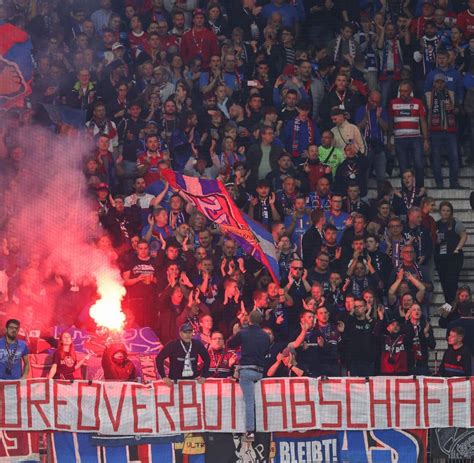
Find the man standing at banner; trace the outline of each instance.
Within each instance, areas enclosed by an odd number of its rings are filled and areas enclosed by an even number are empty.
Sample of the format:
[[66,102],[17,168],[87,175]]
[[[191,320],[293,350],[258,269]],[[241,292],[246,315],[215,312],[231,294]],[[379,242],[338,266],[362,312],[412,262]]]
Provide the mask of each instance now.
[[[160,352],[156,358],[157,369],[161,377],[167,386],[172,386],[174,381],[182,379],[196,379],[200,384],[204,383],[205,378],[209,376],[210,357],[202,342],[193,338],[193,326],[189,323],[185,323],[180,326],[179,335],[179,339],[170,341]],[[164,364],[166,359],[169,359],[169,371],[167,375],[165,371]],[[199,363],[202,363],[202,367],[199,367]]]
[[265,357],[269,350],[271,342],[268,335],[260,326],[262,319],[261,311],[253,310],[249,315],[249,326],[242,329],[227,341],[228,348],[233,349],[241,346],[241,355],[239,371],[239,381],[243,395],[245,406],[245,413],[246,431],[245,438],[248,442],[252,442],[255,438],[255,399],[254,395],[255,387],[255,383],[262,379],[265,366]]
[[20,322],[15,319],[9,319],[6,324],[6,333],[4,337],[0,339],[0,380],[26,379],[28,375],[30,368],[28,353],[28,345],[23,341],[17,339],[18,333],[20,326]]

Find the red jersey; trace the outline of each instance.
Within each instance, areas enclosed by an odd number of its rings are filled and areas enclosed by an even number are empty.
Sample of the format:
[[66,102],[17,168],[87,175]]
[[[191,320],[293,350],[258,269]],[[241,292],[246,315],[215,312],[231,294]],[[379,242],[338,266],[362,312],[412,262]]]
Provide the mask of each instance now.
[[391,99],[389,106],[389,114],[393,119],[393,131],[395,137],[406,138],[420,137],[421,133],[420,118],[424,118],[426,115],[425,108],[421,100],[416,98],[411,98],[407,101],[405,101],[400,98]]
[[407,352],[405,348],[405,337],[403,334],[393,335],[388,334],[383,336],[380,369],[380,373],[383,375],[406,374],[408,371]]
[[326,174],[326,170],[328,166],[325,165],[321,163],[317,163],[312,165],[308,164],[309,169],[308,176],[310,191],[316,191],[317,187],[317,184],[320,178],[325,176]]
[[147,186],[154,182],[161,179],[161,176],[159,168],[159,162],[164,159],[164,153],[158,150],[158,156],[149,156],[147,152],[142,153],[137,156],[137,168],[140,168],[144,166],[148,166],[146,172],[143,176]]
[[469,9],[458,14],[457,19],[457,25],[461,30],[463,34],[466,39],[470,39],[473,34],[474,36],[474,13],[470,13]]
[[138,50],[144,51],[142,50],[144,50],[147,43],[148,38],[148,34],[145,32],[143,32],[139,35],[137,35],[132,31],[128,33],[128,41],[134,57],[138,56]]
[[180,54],[185,64],[188,64],[192,58],[200,56],[202,59],[202,69],[207,70],[211,55],[220,55],[220,50],[216,35],[208,29],[197,31],[194,28],[189,31],[185,32],[182,37],[180,47]]

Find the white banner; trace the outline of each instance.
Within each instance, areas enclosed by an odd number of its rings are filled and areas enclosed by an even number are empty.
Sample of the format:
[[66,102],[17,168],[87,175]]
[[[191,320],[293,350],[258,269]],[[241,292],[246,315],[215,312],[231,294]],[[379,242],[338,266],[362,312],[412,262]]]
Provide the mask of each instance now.
[[[165,434],[199,432],[244,432],[244,404],[239,384],[231,380],[207,380],[203,386],[192,380],[180,381],[170,389],[159,380],[149,384],[82,381],[55,381],[44,379],[34,379],[25,381],[0,381],[0,430],[53,430],[102,433],[120,435],[143,434]],[[326,380],[307,378],[279,378],[265,379],[258,384],[255,391],[257,430],[261,432],[320,429],[337,430],[354,430],[400,428],[405,429],[453,427],[473,428],[474,416],[472,405],[474,378],[398,377],[374,377],[367,381],[363,378],[334,378]]]

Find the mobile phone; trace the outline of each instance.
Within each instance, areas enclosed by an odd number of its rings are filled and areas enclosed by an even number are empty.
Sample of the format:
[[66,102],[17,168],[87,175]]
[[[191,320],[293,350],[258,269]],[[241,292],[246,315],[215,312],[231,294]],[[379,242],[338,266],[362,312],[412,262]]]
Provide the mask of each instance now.
[[440,308],[440,310],[447,311],[445,312],[450,313],[453,307],[448,303],[443,304]]
[[256,80],[251,80],[247,81],[247,86],[250,87],[257,87],[258,85],[258,81]]

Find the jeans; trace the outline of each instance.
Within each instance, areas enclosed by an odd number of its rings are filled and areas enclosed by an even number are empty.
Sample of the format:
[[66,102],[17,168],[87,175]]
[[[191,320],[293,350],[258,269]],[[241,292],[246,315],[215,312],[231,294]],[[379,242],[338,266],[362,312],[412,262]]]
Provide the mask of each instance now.
[[441,167],[441,158],[442,154],[447,154],[449,165],[449,176],[450,186],[453,187],[458,183],[458,175],[459,163],[457,147],[457,137],[456,133],[440,132],[431,132],[431,144],[432,166],[434,177],[438,187],[443,185],[443,179]]
[[368,143],[367,160],[368,165],[367,178],[368,179],[374,168],[375,170],[377,182],[381,182],[385,180],[386,176],[387,158],[384,150],[377,147],[375,148]]
[[379,82],[380,91],[382,96],[382,105],[383,107],[387,107],[391,95],[391,91],[394,85],[393,73],[387,76],[387,80],[383,80]]
[[399,164],[400,173],[400,177],[402,177],[402,172],[410,168],[410,159],[413,159],[416,182],[417,187],[424,187],[424,168],[423,147],[422,138],[418,137],[399,137],[395,139],[395,149]]
[[456,293],[458,288],[458,284],[461,271],[463,267],[464,259],[463,253],[435,255],[435,262],[446,303],[452,304],[455,299]]
[[245,406],[245,415],[246,431],[248,432],[255,431],[255,383],[262,379],[263,374],[254,370],[244,368],[239,370],[240,374],[239,383],[243,394],[243,398]]

